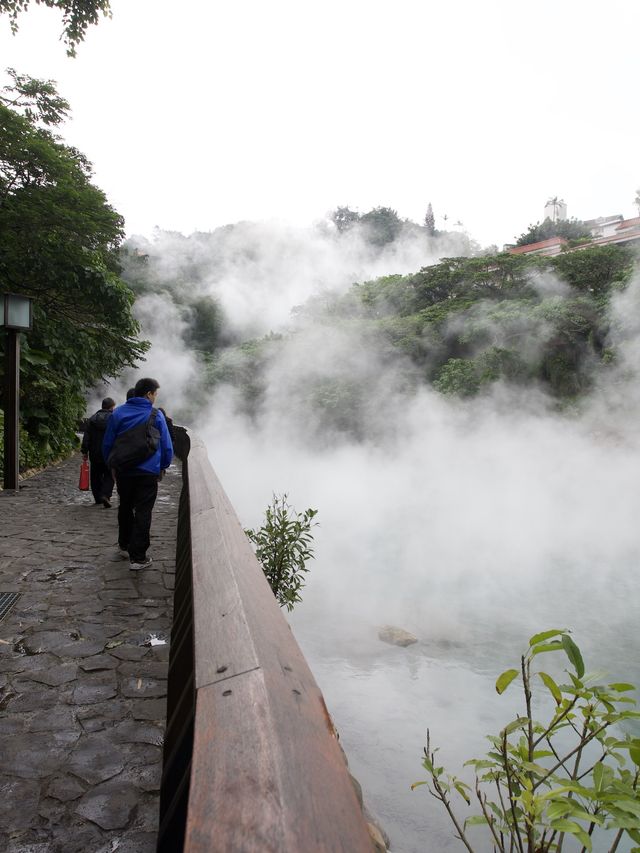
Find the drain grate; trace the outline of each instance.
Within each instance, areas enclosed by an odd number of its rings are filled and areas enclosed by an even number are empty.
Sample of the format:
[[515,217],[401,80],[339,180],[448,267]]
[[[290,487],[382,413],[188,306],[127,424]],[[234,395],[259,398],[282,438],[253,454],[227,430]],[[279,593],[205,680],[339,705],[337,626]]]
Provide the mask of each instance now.
[[5,617],[20,597],[21,594],[17,593],[0,593],[0,622]]

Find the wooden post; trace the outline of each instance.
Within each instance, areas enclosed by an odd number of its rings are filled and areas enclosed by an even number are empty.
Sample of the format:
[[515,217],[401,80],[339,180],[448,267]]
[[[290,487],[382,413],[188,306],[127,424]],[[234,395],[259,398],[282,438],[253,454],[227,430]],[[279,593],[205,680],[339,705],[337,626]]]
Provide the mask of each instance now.
[[4,489],[18,490],[19,454],[19,373],[20,351],[19,332],[14,329],[6,329],[4,408]]

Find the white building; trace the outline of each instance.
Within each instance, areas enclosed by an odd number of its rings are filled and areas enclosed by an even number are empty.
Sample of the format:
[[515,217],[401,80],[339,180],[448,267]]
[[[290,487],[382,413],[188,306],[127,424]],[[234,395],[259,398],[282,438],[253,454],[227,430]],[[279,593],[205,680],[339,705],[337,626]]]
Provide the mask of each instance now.
[[544,212],[544,219],[550,219],[552,222],[563,221],[567,219],[567,204],[561,199],[555,197],[548,200],[545,205]]

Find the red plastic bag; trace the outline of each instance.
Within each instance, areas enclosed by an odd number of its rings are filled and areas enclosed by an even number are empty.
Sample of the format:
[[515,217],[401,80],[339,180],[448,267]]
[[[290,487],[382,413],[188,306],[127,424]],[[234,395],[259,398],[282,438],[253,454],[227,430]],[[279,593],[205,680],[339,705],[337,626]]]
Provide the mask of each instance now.
[[81,464],[79,482],[78,488],[82,491],[88,491],[90,487],[90,481],[89,464],[87,460],[83,460]]

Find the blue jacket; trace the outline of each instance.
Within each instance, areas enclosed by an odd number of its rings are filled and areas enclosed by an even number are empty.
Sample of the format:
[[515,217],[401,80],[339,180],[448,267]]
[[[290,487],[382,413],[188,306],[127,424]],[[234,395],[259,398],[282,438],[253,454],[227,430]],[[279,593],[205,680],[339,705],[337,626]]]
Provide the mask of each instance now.
[[[149,419],[151,414],[152,404],[147,398],[133,397],[115,409],[108,421],[102,447],[103,458],[107,460],[116,436]],[[155,426],[160,430],[160,444],[154,455],[136,467],[132,473],[159,475],[161,470],[169,467],[173,457],[173,446],[163,413],[158,410],[155,421]]]

